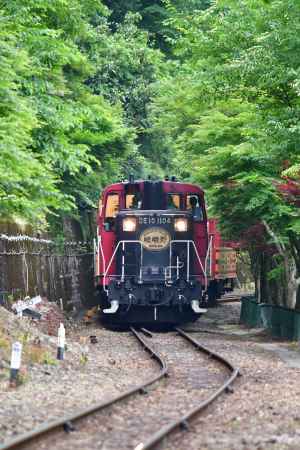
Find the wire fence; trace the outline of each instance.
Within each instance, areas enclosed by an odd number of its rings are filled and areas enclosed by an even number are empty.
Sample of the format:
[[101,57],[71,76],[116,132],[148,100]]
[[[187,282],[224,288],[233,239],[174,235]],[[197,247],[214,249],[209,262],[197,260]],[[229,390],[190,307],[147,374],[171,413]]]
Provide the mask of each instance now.
[[0,234],[0,293],[12,302],[26,296],[39,295],[47,297],[51,301],[63,302],[65,309],[79,308],[83,305],[88,305],[92,302],[93,292],[93,258],[92,243],[83,241],[67,241],[57,242],[52,240],[20,234],[18,235]]

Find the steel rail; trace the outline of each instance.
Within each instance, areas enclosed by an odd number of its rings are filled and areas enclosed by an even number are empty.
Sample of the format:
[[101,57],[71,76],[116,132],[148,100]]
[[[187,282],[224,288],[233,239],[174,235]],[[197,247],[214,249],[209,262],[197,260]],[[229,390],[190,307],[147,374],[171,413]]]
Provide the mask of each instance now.
[[237,302],[240,302],[242,296],[238,295],[234,296],[233,294],[232,296],[228,296],[217,300],[217,303],[221,304]]
[[205,347],[181,329],[176,327],[176,331],[183,337],[191,343],[199,350],[203,352],[215,360],[219,362],[229,370],[231,374],[230,376],[223,385],[219,387],[216,391],[205,400],[200,403],[194,408],[189,411],[178,419],[175,420],[163,427],[153,435],[146,441],[137,445],[134,450],[145,450],[152,449],[175,430],[180,428],[183,429],[188,429],[188,421],[196,415],[205,409],[218,397],[225,391],[229,390],[229,387],[240,374],[239,369],[234,367],[226,358]]
[[148,337],[152,338],[153,337],[153,333],[151,333],[148,329],[144,328],[140,328],[140,331],[144,332],[142,333],[144,334]]
[[39,437],[49,432],[61,427],[65,429],[72,427],[72,423],[87,416],[100,411],[130,397],[134,394],[139,393],[146,393],[145,388],[153,384],[164,377],[168,377],[168,368],[166,363],[159,354],[155,352],[151,346],[147,342],[132,326],[130,330],[145,350],[149,353],[151,358],[155,359],[161,369],[159,373],[139,385],[128,390],[108,400],[96,403],[85,409],[79,410],[69,415],[50,422],[46,422],[31,431],[23,433],[16,437],[1,444],[0,445],[0,450],[5,450],[17,448],[19,446],[27,443],[38,437]]

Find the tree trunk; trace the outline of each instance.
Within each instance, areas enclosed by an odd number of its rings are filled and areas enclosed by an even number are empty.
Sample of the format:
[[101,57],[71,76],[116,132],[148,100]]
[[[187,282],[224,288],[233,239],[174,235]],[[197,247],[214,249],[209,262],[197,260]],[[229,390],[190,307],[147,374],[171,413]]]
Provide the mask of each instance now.
[[297,301],[297,294],[300,284],[300,277],[297,276],[297,262],[295,258],[295,253],[286,246],[274,232],[266,222],[263,222],[268,233],[273,240],[278,252],[281,256],[283,261],[285,277],[286,296],[285,301],[285,306],[291,309],[295,309]]
[[297,278],[296,274],[297,274],[296,266],[294,258],[288,258],[285,262],[285,269],[287,276],[287,306],[292,309],[295,309],[297,301],[297,294],[300,283],[300,278]]

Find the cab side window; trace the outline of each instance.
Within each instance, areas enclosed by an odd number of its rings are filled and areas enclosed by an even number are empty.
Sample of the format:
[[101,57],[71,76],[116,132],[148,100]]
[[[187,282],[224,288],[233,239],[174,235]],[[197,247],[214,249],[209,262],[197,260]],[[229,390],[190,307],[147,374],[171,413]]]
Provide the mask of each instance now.
[[133,194],[127,194],[126,197],[126,203],[125,205],[126,209],[141,209],[142,207],[142,198],[140,192],[137,192]]
[[168,193],[167,196],[167,209],[180,209],[180,194]]
[[105,214],[105,218],[115,218],[119,210],[119,195],[117,194],[109,194],[107,197],[106,207]]
[[204,216],[199,196],[196,194],[190,194],[188,195],[187,196],[187,210],[192,212],[194,221],[197,222],[201,222],[204,220]]
[[119,194],[111,193],[113,194],[108,194],[106,202],[105,213],[104,225],[104,229],[107,231],[111,231],[113,227],[115,222],[115,218],[119,210],[120,203],[119,198]]

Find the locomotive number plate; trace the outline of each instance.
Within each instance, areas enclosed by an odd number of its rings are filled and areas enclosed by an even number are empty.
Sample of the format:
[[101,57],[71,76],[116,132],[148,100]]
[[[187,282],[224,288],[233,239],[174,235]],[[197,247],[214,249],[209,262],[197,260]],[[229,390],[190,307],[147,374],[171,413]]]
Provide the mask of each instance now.
[[155,227],[144,230],[141,234],[140,237],[140,241],[144,248],[151,251],[160,251],[164,249],[169,246],[169,245],[171,238],[170,234],[164,229],[162,228]]

